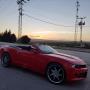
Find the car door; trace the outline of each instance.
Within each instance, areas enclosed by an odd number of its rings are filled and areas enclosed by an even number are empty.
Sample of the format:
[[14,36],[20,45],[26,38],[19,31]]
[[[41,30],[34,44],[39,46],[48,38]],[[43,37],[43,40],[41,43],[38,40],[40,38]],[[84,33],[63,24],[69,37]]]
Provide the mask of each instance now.
[[31,67],[32,57],[32,52],[22,49],[17,52],[18,54],[18,61],[19,65],[20,65],[26,68],[29,67]]
[[[21,67],[29,68],[34,71],[35,71],[39,72],[37,71],[41,70],[41,66],[43,62],[44,56],[42,54],[33,52],[31,49],[31,51],[23,50],[19,50],[18,53],[18,57],[19,55],[18,59],[19,65],[23,66]],[[37,52],[38,52],[38,51],[37,50]]]

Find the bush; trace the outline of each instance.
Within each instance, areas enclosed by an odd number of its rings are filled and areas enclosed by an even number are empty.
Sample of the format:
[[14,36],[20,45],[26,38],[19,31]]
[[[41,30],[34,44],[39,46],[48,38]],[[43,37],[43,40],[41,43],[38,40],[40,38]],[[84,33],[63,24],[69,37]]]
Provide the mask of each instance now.
[[90,49],[90,43],[85,43],[85,48]]
[[23,36],[19,39],[18,40],[19,43],[27,44],[30,43],[31,39],[26,35],[24,36]]

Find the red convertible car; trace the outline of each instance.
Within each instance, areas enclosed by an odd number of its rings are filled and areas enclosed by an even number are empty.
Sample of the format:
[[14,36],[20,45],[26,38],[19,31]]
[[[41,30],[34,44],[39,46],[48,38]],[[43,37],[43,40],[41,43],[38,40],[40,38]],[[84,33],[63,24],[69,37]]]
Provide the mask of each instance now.
[[86,63],[84,61],[77,57],[61,53],[58,52],[54,49],[47,45],[38,45],[24,46],[6,45],[5,46],[1,46],[0,49],[0,53],[1,65],[5,67],[8,67],[10,65],[16,65],[21,67],[26,68],[39,73],[43,75],[47,75],[46,76],[50,82],[51,82],[55,84],[59,84],[65,81],[65,80],[70,81],[82,80],[86,78],[87,76],[87,71],[88,71]]

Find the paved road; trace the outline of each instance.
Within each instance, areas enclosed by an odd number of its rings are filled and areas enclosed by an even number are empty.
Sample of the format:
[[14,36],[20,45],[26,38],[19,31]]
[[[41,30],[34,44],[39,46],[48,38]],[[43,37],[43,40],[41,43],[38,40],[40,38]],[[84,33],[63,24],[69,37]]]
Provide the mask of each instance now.
[[[6,68],[1,67],[1,64],[0,67],[0,90],[90,90],[90,66],[88,66],[89,70],[88,76],[86,80],[85,81],[81,81],[76,83],[67,83],[63,85],[54,85],[49,82],[43,77],[34,73],[27,71],[28,70],[23,70],[19,68],[14,67]],[[78,52],[71,51],[59,50],[60,52],[64,52],[66,53],[75,55],[80,57],[90,64],[89,61],[90,57],[90,53],[86,53]]]
[[75,51],[63,50],[57,49],[58,52],[59,50],[59,52],[68,54],[76,56],[82,59],[90,66],[90,53],[80,52]]

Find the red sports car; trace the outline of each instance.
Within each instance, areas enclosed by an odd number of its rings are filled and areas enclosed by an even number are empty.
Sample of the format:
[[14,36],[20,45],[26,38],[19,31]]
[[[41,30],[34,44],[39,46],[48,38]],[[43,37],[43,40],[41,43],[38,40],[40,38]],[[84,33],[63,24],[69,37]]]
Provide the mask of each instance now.
[[7,45],[5,46],[1,46],[0,49],[0,54],[1,62],[2,66],[7,67],[10,65],[16,65],[21,67],[26,68],[39,73],[43,75],[47,75],[46,76],[50,82],[54,83],[55,84],[59,84],[65,81],[66,80],[70,81],[75,80],[73,81],[78,80],[82,80],[86,78],[87,76],[87,71],[88,71],[86,63],[84,61],[77,57],[65,54],[60,53],[55,50],[49,46],[47,45],[39,45],[23,46]]

